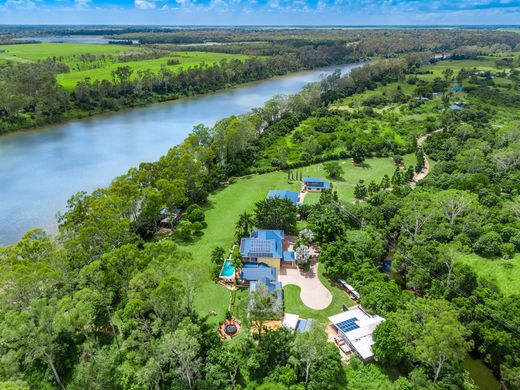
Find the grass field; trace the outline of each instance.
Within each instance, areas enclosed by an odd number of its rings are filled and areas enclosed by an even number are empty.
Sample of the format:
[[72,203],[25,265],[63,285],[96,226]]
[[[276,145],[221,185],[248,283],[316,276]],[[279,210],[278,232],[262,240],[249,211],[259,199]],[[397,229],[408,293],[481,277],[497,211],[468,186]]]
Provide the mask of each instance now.
[[[110,80],[112,71],[123,66],[130,66],[134,71],[134,75],[139,71],[149,70],[156,73],[164,66],[173,71],[192,67],[202,64],[212,65],[224,59],[245,59],[249,56],[220,53],[198,52],[170,52],[164,51],[164,56],[158,58],[124,62],[114,61],[115,56],[130,52],[140,52],[150,50],[145,48],[121,45],[74,43],[40,43],[36,44],[0,45],[0,61],[33,62],[55,57],[59,61],[68,65],[71,70],[69,73],[58,74],[57,81],[66,88],[74,88],[77,82],[89,78],[93,80]],[[109,56],[103,60],[93,60],[94,65],[92,69],[83,69],[90,63],[79,57],[82,54],[91,54],[97,56]],[[174,65],[166,65],[169,59],[176,59],[181,63]],[[79,65],[84,65],[79,71]]]
[[[228,250],[233,243],[234,239],[235,224],[240,214],[245,211],[252,212],[256,202],[264,199],[270,189],[286,189],[298,191],[301,183],[297,181],[288,182],[286,172],[274,172],[262,175],[255,175],[239,180],[209,197],[209,205],[205,213],[208,226],[204,231],[204,235],[198,241],[182,246],[192,254],[195,261],[204,268],[210,269],[210,252],[217,246],[221,246]],[[365,168],[355,167],[349,162],[345,160],[345,181],[333,181],[341,199],[348,201],[353,201],[353,187],[359,178],[380,180],[385,173],[392,174],[394,166],[390,158],[382,159],[369,159]],[[212,311],[216,311],[217,315],[209,320],[216,322],[223,320],[229,301],[229,291],[223,287],[215,283],[208,271],[201,276],[200,286],[195,299],[195,305],[200,315],[205,315]],[[328,281],[323,276],[320,268],[320,277],[322,281],[333,293],[334,299],[330,307],[322,312],[306,309],[299,297],[299,291],[291,291],[299,287],[289,287],[286,296],[287,311],[300,314],[304,317],[325,321],[328,316],[341,310],[341,304],[349,302],[345,293],[338,288],[330,285]],[[306,174],[323,175],[322,164],[300,169]],[[247,292],[239,292],[240,296]],[[408,161],[413,156],[407,156]]]
[[[149,70],[156,74],[163,66],[173,71],[194,67],[203,63],[207,65],[212,65],[224,59],[231,59],[235,58],[243,60],[248,56],[227,54],[221,53],[191,52],[176,52],[174,56],[166,56],[161,58],[138,61],[132,61],[121,63],[111,63],[102,68],[79,71],[74,71],[69,73],[61,74],[57,77],[58,82],[67,88],[72,88],[80,81],[89,78],[92,80],[111,80],[111,72],[122,66],[130,66],[134,71],[134,75],[139,71]],[[167,65],[168,59],[175,59],[181,63],[174,65]]]
[[[366,185],[373,179],[380,182],[386,172],[391,177],[395,169],[395,165],[391,158],[377,158],[367,160],[363,166],[354,166],[350,160],[341,160],[339,161],[344,170],[341,180],[326,179],[331,181],[334,190],[336,190],[340,199],[346,202],[351,202],[355,201],[354,192],[355,185],[362,179]],[[303,176],[316,177],[327,177],[322,164],[317,164],[296,170],[301,171]],[[304,203],[308,204],[312,204],[318,201],[320,193],[307,193]],[[411,154],[404,156],[405,166],[415,163],[415,156]]]
[[487,259],[474,254],[460,254],[458,261],[471,267],[478,275],[496,283],[501,292],[506,295],[520,294],[520,254],[517,254],[512,260],[496,259]]

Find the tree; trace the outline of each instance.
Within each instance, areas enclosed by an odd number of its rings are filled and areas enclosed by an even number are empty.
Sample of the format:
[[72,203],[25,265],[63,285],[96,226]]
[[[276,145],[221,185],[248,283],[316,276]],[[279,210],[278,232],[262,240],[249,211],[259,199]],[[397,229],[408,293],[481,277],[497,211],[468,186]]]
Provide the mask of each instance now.
[[388,175],[386,174],[385,173],[381,181],[380,188],[384,190],[390,188],[390,179]]
[[198,340],[192,333],[193,331],[190,326],[180,326],[168,339],[169,344],[173,353],[173,358],[176,363],[175,370],[176,374],[182,378],[187,383],[189,388],[192,389],[194,385],[194,381],[201,367],[201,362],[199,356],[200,346]]
[[304,244],[308,245],[314,242],[314,234],[312,230],[307,228],[302,229],[299,234],[299,238]]
[[[468,339],[470,333],[458,320],[457,312],[451,307],[449,302],[442,300],[425,299],[419,298],[407,303],[405,307],[392,314],[387,318],[386,323],[382,329],[374,333],[374,351],[389,363],[398,361],[392,358],[392,354],[396,353],[399,358],[404,350],[406,358],[426,368],[434,384],[442,377],[443,371],[447,366],[460,366],[472,344]],[[385,330],[389,332],[388,336],[384,334]]]
[[274,198],[270,198],[256,203],[255,208],[255,218],[256,226],[261,229],[278,229],[283,230],[287,233],[293,233],[296,231],[297,215],[297,207],[289,200],[276,197]]
[[240,243],[241,238],[248,237],[252,229],[254,224],[254,220],[252,215],[247,212],[243,212],[239,217],[239,218],[235,225],[235,241]]
[[368,195],[368,191],[365,184],[364,185],[364,180],[361,179],[356,185],[354,189],[354,195],[356,199],[365,199]]
[[473,246],[473,249],[479,254],[485,257],[494,257],[502,255],[502,247],[503,241],[501,237],[496,231],[491,231],[480,236]]
[[214,277],[218,277],[220,271],[220,267],[221,267],[225,257],[226,253],[225,249],[221,246],[217,246],[212,250],[211,255],[212,271]]
[[458,219],[474,211],[478,203],[477,195],[464,191],[452,189],[437,193],[435,197],[438,204],[443,213],[444,216],[450,225],[454,225]]
[[454,74],[454,73],[453,69],[449,68],[447,68],[443,70],[442,73],[446,81],[451,80]]
[[396,322],[391,320],[386,320],[377,326],[372,336],[375,343],[372,348],[374,355],[382,364],[390,366],[395,366],[401,363],[401,361],[406,357],[405,346],[402,342],[401,332]]
[[340,163],[336,161],[331,161],[333,162],[328,162],[323,164],[323,167],[326,173],[327,173],[327,177],[332,178],[339,178],[343,175],[344,171],[343,168]]
[[205,218],[204,212],[201,207],[195,204],[191,204],[186,211],[186,216],[187,220],[193,223],[198,222],[204,222]]
[[[303,371],[304,382],[305,388],[308,388],[315,367],[321,363],[325,366],[328,365],[338,366],[332,362],[339,360],[339,356],[335,350],[334,358],[328,361],[328,352],[331,346],[327,341],[327,335],[321,328],[316,326],[309,331],[297,334],[293,344],[291,361],[292,360],[294,365]],[[322,383],[319,388],[327,389],[329,384]],[[337,386],[337,377],[333,375],[331,379]],[[338,367],[339,371],[341,371],[341,366]]]
[[296,258],[296,262],[299,268],[301,268],[305,270],[308,270],[310,265],[311,256],[310,251],[308,246],[304,245],[300,245],[296,250],[295,256]]
[[262,338],[262,334],[265,322],[274,318],[276,313],[274,312],[275,296],[269,292],[264,283],[258,283],[257,289],[251,292],[249,298],[249,318],[254,325],[258,332],[259,337]]
[[415,172],[419,173],[420,172],[424,169],[425,165],[426,162],[424,153],[422,147],[418,147],[416,151],[416,161]]
[[367,156],[367,150],[365,146],[359,143],[355,143],[352,148],[351,154],[353,159],[354,164],[362,164],[365,160]]

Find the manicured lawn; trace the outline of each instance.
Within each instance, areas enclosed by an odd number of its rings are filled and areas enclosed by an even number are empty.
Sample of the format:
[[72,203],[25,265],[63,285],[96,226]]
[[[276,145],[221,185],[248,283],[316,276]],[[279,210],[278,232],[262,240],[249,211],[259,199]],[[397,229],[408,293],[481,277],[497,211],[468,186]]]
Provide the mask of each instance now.
[[[335,190],[337,191],[340,199],[346,202],[352,202],[355,200],[354,193],[355,186],[361,178],[367,186],[372,179],[379,183],[383,177],[385,173],[391,178],[395,169],[395,165],[391,158],[376,158],[367,160],[364,166],[354,166],[351,160],[340,160],[339,162],[345,171],[340,180],[326,179],[331,181]],[[321,177],[326,178],[326,173],[323,168],[323,164],[318,164],[298,169],[294,171],[301,171],[303,176],[316,177]],[[309,204],[315,204],[319,199],[319,193],[307,193],[304,203]],[[415,156],[411,154],[404,156],[405,166],[415,163]]]
[[269,189],[289,189],[297,191],[299,187],[299,182],[288,183],[286,174],[281,172],[276,172],[263,175],[257,175],[241,179],[209,197],[210,206],[206,210],[206,221],[208,226],[204,231],[204,235],[197,241],[189,245],[185,245],[185,249],[192,253],[195,260],[207,265],[208,271],[202,278],[201,284],[195,299],[195,304],[198,312],[204,315],[213,310],[217,312],[217,316],[209,319],[215,318],[215,322],[223,320],[228,306],[229,298],[228,290],[214,282],[209,273],[211,251],[217,246],[222,246],[227,250],[232,246],[234,239],[235,224],[240,214],[245,211],[253,211],[255,202],[265,199]]
[[512,260],[496,259],[487,259],[474,254],[460,254],[459,261],[468,265],[480,276],[493,281],[505,295],[520,294],[520,254],[517,254]]
[[306,306],[302,301],[300,297],[300,287],[295,285],[288,285],[284,287],[284,308],[286,312],[298,315],[303,318],[311,318],[325,325],[329,322],[328,317],[341,312],[344,304],[347,306],[351,306],[355,303],[349,298],[345,292],[335,285],[332,284],[323,274],[322,266],[318,265],[318,273],[320,280],[327,289],[332,293],[333,299],[330,305],[325,310],[313,310]]

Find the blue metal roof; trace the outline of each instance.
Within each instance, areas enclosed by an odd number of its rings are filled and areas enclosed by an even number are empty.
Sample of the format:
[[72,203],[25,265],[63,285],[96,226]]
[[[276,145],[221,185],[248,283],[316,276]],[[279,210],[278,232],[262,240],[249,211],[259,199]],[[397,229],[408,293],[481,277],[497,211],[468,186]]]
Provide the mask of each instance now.
[[295,252],[291,251],[284,251],[283,254],[283,260],[286,261],[291,261],[295,260]]
[[266,278],[270,280],[276,280],[277,273],[275,268],[267,267],[246,267],[242,269],[240,275],[241,280],[248,281],[256,281],[261,280]]
[[453,87],[452,90],[456,92],[463,90],[462,89],[462,87]]
[[251,233],[251,237],[247,238],[242,238],[240,248],[240,252],[243,257],[250,258],[282,258],[283,253],[282,240],[284,237],[284,232],[281,230],[253,230]]
[[310,330],[312,326],[312,320],[310,319],[299,319],[296,328],[296,332],[302,333]]
[[456,104],[452,105],[448,108],[451,110],[458,110],[462,109],[462,107]]
[[303,177],[302,181],[305,182],[315,182],[317,183],[321,182],[325,182],[326,181],[322,178],[305,177]]
[[266,198],[267,199],[276,198],[285,199],[289,199],[292,203],[296,205],[298,201],[298,194],[297,192],[293,192],[286,190],[270,190]]

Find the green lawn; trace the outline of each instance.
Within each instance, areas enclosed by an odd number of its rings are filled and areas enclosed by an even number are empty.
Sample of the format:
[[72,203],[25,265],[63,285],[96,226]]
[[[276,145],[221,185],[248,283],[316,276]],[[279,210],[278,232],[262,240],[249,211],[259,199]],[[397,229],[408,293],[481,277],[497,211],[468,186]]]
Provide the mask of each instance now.
[[[300,184],[296,182],[289,184],[287,180],[287,174],[280,172],[276,172],[263,175],[255,175],[247,178],[241,179],[209,197],[210,205],[206,211],[206,221],[208,226],[204,231],[202,238],[190,245],[186,245],[185,249],[192,253],[195,261],[205,264],[209,269],[211,251],[217,246],[221,246],[227,249],[233,245],[235,225],[239,215],[245,211],[253,211],[255,202],[265,199],[269,189],[285,189],[298,190]],[[195,304],[198,311],[203,315],[207,314],[210,310],[216,310],[215,322],[223,320],[226,311],[228,306],[229,294],[228,290],[214,282],[208,272],[204,276],[199,290],[196,297]]]
[[[301,183],[297,181],[288,182],[286,173],[280,171],[261,175],[254,175],[237,181],[209,197],[209,205],[205,213],[208,226],[204,231],[204,235],[196,241],[182,246],[192,254],[194,260],[209,270],[211,251],[217,246],[222,246],[227,250],[233,245],[235,224],[240,214],[245,211],[253,211],[256,202],[264,199],[270,189],[285,189],[298,191]],[[228,308],[229,296],[228,290],[215,283],[208,272],[201,276],[200,288],[195,299],[195,304],[198,312],[204,315],[213,310],[218,313],[213,318],[215,322],[222,321]],[[391,159],[368,159],[366,168],[353,167],[350,162],[345,162],[345,177],[349,177],[348,181],[338,183],[337,188],[341,198],[347,200],[353,200],[352,193],[353,186],[359,178],[380,180],[384,173],[392,173],[394,169]],[[322,313],[302,312],[303,317],[307,316],[323,321],[330,315],[341,310],[341,303],[347,302],[345,293],[339,289],[331,286],[319,271],[321,280],[332,292],[334,296],[333,304]],[[295,310],[298,306],[298,300],[292,298],[293,294],[289,291],[287,295],[287,311]],[[309,167],[301,168],[304,174],[319,174],[323,176],[320,164]],[[296,295],[299,301],[299,291]],[[408,160],[414,156],[407,156]]]
[[343,290],[330,282],[323,274],[323,267],[318,264],[318,274],[321,281],[326,288],[332,293],[333,299],[330,305],[325,310],[313,310],[306,306],[302,301],[300,297],[300,287],[295,285],[288,285],[284,287],[284,308],[286,312],[296,314],[303,318],[311,318],[325,325],[329,322],[328,317],[341,312],[343,305],[352,306],[354,303]]
[[[81,70],[76,70],[78,64],[84,64],[78,55],[83,54],[92,54],[97,56],[150,50],[145,47],[122,45],[75,43],[49,43],[6,45],[0,45],[0,61],[9,60],[19,62],[33,62],[55,57],[60,61],[68,65],[71,71],[57,76],[58,82],[66,88],[74,88],[77,82],[89,78],[93,80],[110,80],[112,71],[123,66],[130,66],[134,71],[134,75],[139,71],[149,70],[156,73],[164,66],[173,71],[190,68],[204,63],[208,65],[212,65],[224,59],[245,59],[249,56],[221,53],[199,52],[172,52],[164,51],[164,56],[160,58],[125,62],[114,62],[110,58],[92,65],[93,69]],[[175,59],[181,63],[175,65],[167,65],[168,59]]]
[[[333,187],[338,193],[339,198],[346,202],[352,202],[355,200],[354,193],[355,186],[362,178],[367,186],[372,179],[379,183],[383,177],[385,173],[391,177],[395,169],[395,165],[391,158],[375,158],[367,160],[364,166],[357,166],[353,165],[351,160],[340,160],[339,162],[344,169],[344,173],[341,180],[333,180],[329,179],[332,183]],[[303,176],[316,177],[326,177],[326,173],[323,169],[323,164],[317,164],[295,170],[302,172]],[[319,193],[307,193],[304,203],[308,204],[312,204],[317,202],[319,198]],[[412,154],[404,156],[405,166],[415,163],[415,156]]]
[[487,259],[474,254],[460,254],[458,261],[459,261],[470,266],[478,275],[494,282],[505,295],[520,294],[520,254],[517,254],[512,260],[496,259]]

